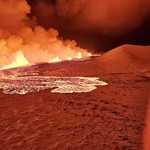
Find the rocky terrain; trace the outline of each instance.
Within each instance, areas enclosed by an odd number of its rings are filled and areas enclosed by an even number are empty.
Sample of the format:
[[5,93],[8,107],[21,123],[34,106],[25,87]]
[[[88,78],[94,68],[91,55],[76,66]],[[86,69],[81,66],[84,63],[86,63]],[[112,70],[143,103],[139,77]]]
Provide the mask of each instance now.
[[[84,61],[70,61],[51,64],[39,64],[29,67],[24,67],[7,70],[1,70],[0,75],[1,86],[0,95],[0,149],[5,150],[9,149],[16,150],[42,150],[46,149],[55,150],[89,150],[93,149],[98,150],[139,150],[146,149],[149,142],[148,137],[149,128],[148,127],[149,122],[147,120],[150,86],[150,59],[149,47],[142,47],[127,45],[115,49],[99,57],[95,57]],[[2,93],[7,81],[9,88],[13,83],[20,86],[23,84],[18,82],[23,79],[25,84],[28,82],[29,76],[30,76],[39,80],[38,76],[42,76],[43,79],[54,76],[58,78],[67,77],[67,78],[86,77],[99,78],[98,82],[102,81],[107,83],[109,85],[103,86],[96,86],[97,88],[88,92],[58,93],[53,93],[54,87],[48,88],[34,92],[25,93],[22,95],[14,93]],[[12,80],[11,77],[15,77]],[[38,83],[34,85],[36,87]]]

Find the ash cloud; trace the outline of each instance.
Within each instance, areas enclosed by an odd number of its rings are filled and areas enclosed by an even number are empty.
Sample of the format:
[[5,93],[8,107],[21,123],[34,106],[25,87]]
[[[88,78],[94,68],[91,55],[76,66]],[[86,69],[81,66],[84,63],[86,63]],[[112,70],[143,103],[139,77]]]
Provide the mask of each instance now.
[[[99,41],[99,43],[106,42],[111,40],[108,39],[114,37],[118,40],[116,37],[122,36],[126,36],[128,34],[132,33],[140,28],[146,20],[150,18],[150,1],[148,0],[120,0],[82,0],[75,0],[71,1],[67,0],[45,1],[39,1],[37,0],[36,3],[32,4],[32,13],[37,16],[38,23],[45,27],[53,27],[57,28],[64,37],[69,37],[69,36],[78,40],[82,35],[86,40],[86,35],[93,36],[96,38],[102,39],[102,42]],[[127,39],[129,37],[123,37]],[[132,40],[129,41],[132,42]],[[131,36],[133,35],[128,35]],[[90,40],[93,41],[95,40]]]

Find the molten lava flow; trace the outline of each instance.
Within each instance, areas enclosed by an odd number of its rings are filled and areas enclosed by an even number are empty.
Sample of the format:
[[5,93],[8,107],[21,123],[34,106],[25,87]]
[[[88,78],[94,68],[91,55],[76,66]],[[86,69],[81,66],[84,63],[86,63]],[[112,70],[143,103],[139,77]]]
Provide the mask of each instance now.
[[58,62],[62,61],[59,57],[55,57],[57,58],[50,59],[49,63]]
[[[65,55],[61,58],[58,56],[53,58],[49,60],[49,63],[58,62],[62,61],[63,60],[69,60],[70,61],[75,59],[79,59],[91,57],[93,55],[91,53],[83,52],[85,53],[81,52],[77,52],[72,54],[72,52],[70,49],[70,55],[72,56],[67,56],[67,54],[63,54]],[[74,54],[76,55],[73,55]]]
[[[29,62],[25,57],[22,51],[18,51],[12,55],[12,60],[9,65],[7,65],[1,68],[0,69],[1,70],[13,68],[19,67],[31,64]],[[87,58],[93,55],[91,53],[87,53],[86,51],[86,56],[82,57],[83,54],[81,52],[77,52],[76,54],[77,55],[73,57],[69,56],[65,59],[61,59],[57,56],[53,58],[52,58],[47,62],[50,63],[54,63],[59,62],[63,60],[69,60],[78,59]]]
[[91,57],[93,55],[90,53],[88,53],[88,57]]
[[72,60],[72,57],[68,57],[67,60]]
[[80,52],[78,52],[78,54],[77,58],[80,59],[82,58],[82,53]]
[[23,66],[30,64],[29,63],[27,59],[25,58],[23,53],[21,52],[23,51],[19,51],[15,53],[14,56],[14,61],[9,64],[10,65],[5,66],[2,68],[0,70],[12,68]]
[[51,92],[54,93],[75,93],[90,92],[98,88],[96,87],[99,86],[106,86],[107,84],[106,82],[98,80],[100,79],[96,77],[62,77],[38,76],[34,76],[18,77],[10,76],[8,77],[0,78],[0,88],[4,90],[2,91],[6,94],[24,94],[32,92],[38,92],[42,90],[45,90],[53,88]]

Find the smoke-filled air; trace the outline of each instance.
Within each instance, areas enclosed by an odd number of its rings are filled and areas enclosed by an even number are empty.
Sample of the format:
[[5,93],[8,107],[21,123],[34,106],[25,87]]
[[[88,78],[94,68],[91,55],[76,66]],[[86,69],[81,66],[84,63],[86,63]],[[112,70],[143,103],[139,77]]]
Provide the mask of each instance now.
[[38,26],[36,22],[36,18],[35,17],[29,18],[28,16],[30,13],[30,9],[31,9],[26,0],[1,0],[0,3],[0,59],[0,68],[9,68],[31,64],[39,62],[48,62],[64,60],[69,60],[75,58],[87,57],[89,54],[86,50],[79,48],[81,47],[75,46],[78,44],[74,41],[68,40],[63,40],[63,39],[59,37],[59,35],[58,31],[52,28],[46,29],[45,30],[42,26]]
[[[59,0],[55,1],[55,4],[51,3],[45,2],[46,0],[44,1],[37,1],[37,3],[33,4],[33,14],[37,15],[38,21],[39,23],[46,27],[51,26],[64,27],[64,21],[66,26],[67,25],[68,25],[75,30],[78,30],[90,32],[99,32],[100,34],[107,35],[112,35],[110,36],[121,34],[139,27],[143,22],[146,18],[150,16],[150,1],[148,0],[114,0]],[[48,21],[49,18],[52,21]]]
[[97,52],[103,51],[104,52],[124,44],[145,45],[149,45],[150,31],[149,32],[150,20],[150,0],[27,0],[32,7],[31,12],[31,16],[36,16],[37,20],[37,23],[46,28],[53,27],[58,30],[61,36],[67,39],[67,38],[76,40],[79,45],[84,48]]
[[[66,40],[67,38],[72,39],[76,39],[80,45],[86,48],[91,49],[91,51],[96,51],[97,44],[100,49],[97,51],[101,51],[103,47],[104,48],[110,45],[109,37],[113,37],[121,35],[133,31],[141,25],[150,15],[150,0],[121,0],[123,1],[117,0],[116,1],[110,0],[69,0],[32,0],[34,1],[28,0],[1,0],[0,3],[0,68],[9,68],[14,66],[20,66],[28,64],[32,64],[38,62],[49,62],[65,60],[70,60],[74,58],[79,58],[86,57],[90,54],[84,49],[80,48],[74,40]],[[62,34],[59,37],[59,31]]]

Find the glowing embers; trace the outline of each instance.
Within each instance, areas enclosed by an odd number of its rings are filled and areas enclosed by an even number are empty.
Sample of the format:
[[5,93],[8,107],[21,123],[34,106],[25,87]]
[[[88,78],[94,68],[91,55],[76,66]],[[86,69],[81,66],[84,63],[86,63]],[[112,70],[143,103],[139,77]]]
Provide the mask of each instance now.
[[4,90],[2,91],[6,94],[25,94],[31,92],[38,92],[42,90],[53,88],[56,88],[51,91],[53,93],[73,93],[90,92],[95,89],[96,89],[96,86],[102,86],[107,85],[107,83],[102,81],[99,81],[99,78],[95,77],[57,77],[39,76],[30,76],[28,77],[17,77],[1,78],[0,81],[0,88]]

